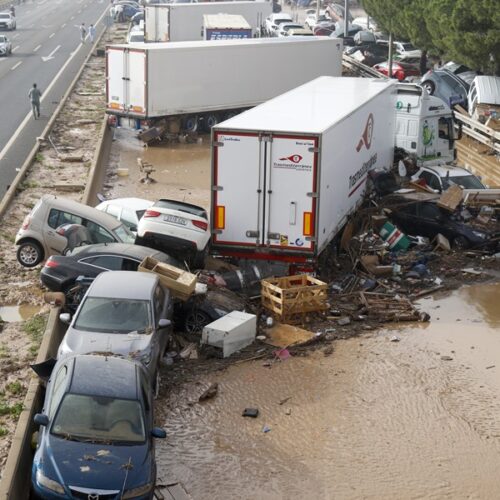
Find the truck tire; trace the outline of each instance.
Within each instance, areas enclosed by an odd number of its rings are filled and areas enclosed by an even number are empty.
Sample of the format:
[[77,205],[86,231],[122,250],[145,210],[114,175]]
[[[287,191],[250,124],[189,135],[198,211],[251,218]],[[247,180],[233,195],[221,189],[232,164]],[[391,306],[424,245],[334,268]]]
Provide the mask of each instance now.
[[198,123],[199,119],[197,115],[190,115],[186,117],[185,117],[182,124],[182,129],[186,132],[196,132],[198,128]]
[[218,115],[213,113],[211,113],[204,116],[203,127],[206,132],[210,132],[213,126],[217,125],[218,124],[220,120]]

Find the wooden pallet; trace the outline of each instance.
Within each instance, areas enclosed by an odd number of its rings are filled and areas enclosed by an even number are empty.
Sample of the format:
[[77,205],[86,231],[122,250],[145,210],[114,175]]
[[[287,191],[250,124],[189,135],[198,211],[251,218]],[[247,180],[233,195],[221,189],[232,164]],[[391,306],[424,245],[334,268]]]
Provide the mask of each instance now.
[[159,275],[160,282],[167,288],[170,290],[173,296],[185,301],[194,293],[197,280],[197,276],[174,266],[160,262],[158,260],[151,257],[146,257],[139,266],[138,270],[144,272],[152,272]]
[[270,278],[261,281],[261,298],[263,307],[265,308],[281,321],[289,323],[295,323],[303,321],[307,313],[323,312],[328,309],[327,298],[327,284],[308,275],[298,275],[279,278]]

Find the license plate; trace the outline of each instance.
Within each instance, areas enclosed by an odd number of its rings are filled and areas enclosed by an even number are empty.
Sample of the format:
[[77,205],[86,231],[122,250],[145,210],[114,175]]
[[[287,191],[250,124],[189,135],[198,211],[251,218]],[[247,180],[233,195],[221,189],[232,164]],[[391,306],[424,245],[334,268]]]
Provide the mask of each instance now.
[[163,217],[165,222],[168,222],[181,225],[186,225],[187,223],[186,219],[177,216],[171,215],[164,215],[164,217]]

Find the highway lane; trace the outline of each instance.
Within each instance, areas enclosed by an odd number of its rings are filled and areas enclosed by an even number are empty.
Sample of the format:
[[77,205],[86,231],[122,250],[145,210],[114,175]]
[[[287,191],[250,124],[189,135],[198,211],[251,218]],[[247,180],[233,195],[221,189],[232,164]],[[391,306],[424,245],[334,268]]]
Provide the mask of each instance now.
[[[110,4],[104,0],[38,0],[32,3],[26,3],[16,7],[17,31],[5,32],[13,44],[13,55],[0,59],[0,196],[1,199],[34,145],[37,137],[41,134],[54,110],[89,52],[91,44],[87,38],[85,45],[80,43],[79,25],[84,22],[87,28],[91,22],[96,26],[97,34],[104,29],[104,15]],[[30,115],[31,107],[27,95],[34,81],[42,91],[41,118],[35,121]]]

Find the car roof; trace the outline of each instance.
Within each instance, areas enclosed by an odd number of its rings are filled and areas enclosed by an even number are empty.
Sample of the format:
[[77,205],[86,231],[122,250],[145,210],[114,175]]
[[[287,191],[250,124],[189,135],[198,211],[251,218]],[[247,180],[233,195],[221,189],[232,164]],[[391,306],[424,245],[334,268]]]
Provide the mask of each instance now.
[[471,172],[464,168],[456,166],[452,166],[440,165],[442,166],[423,167],[423,170],[431,171],[435,173],[440,177],[445,177],[449,175],[449,177],[455,177],[469,175],[475,175],[471,173]]
[[73,200],[48,194],[42,196],[42,202],[51,204],[57,209],[68,211],[86,218],[112,229],[113,229],[123,224],[117,220],[117,219],[106,213],[98,210],[96,208],[88,206]]
[[480,76],[476,76],[473,81],[473,86],[476,88],[478,97],[478,103],[485,103],[495,105],[500,105],[500,77],[492,76],[488,76],[482,75]]
[[106,271],[96,276],[87,293],[89,297],[94,297],[118,299],[150,300],[154,289],[159,279],[155,273],[128,271]]
[[98,253],[113,254],[130,257],[135,257],[142,260],[144,258],[148,256],[156,256],[154,255],[162,256],[167,254],[151,248],[133,244],[123,243],[101,243],[99,244],[93,244],[75,248],[69,256],[81,258],[79,257],[87,256]]
[[91,355],[77,355],[72,358],[73,364],[73,370],[69,392],[73,393],[109,397],[116,397],[128,399],[138,399],[137,375],[138,367],[137,362],[115,356]]

